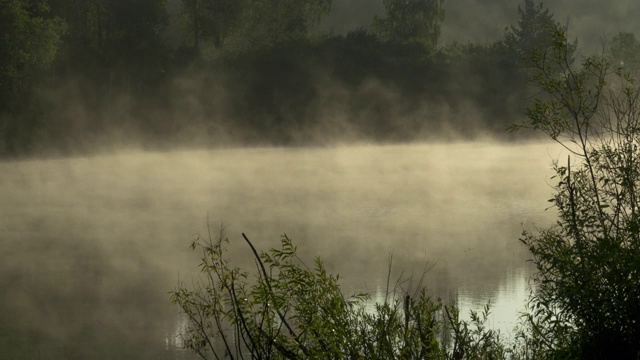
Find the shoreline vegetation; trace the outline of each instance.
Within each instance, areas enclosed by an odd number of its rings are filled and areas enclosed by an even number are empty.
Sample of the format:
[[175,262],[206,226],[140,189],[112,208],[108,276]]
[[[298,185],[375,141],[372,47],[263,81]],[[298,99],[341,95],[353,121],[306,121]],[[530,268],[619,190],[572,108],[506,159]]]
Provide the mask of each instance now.
[[281,246],[259,254],[253,244],[244,233],[244,239],[254,257],[256,268],[251,272],[236,268],[229,262],[226,253],[227,240],[222,227],[217,239],[197,238],[190,247],[202,254],[200,269],[204,275],[192,291],[182,285],[171,293],[171,301],[180,307],[190,324],[181,335],[184,347],[192,350],[204,359],[239,358],[246,356],[257,358],[311,359],[316,358],[359,359],[500,359],[512,352],[499,333],[485,325],[490,313],[489,303],[481,312],[470,311],[471,321],[461,320],[459,308],[454,304],[444,304],[441,299],[432,299],[420,278],[415,288],[407,289],[407,279],[391,280],[392,259],[390,260],[384,301],[372,304],[369,294],[344,295],[340,287],[340,276],[328,273],[321,259],[317,257],[311,267],[298,257],[296,247],[288,236],[282,235]]
[[[469,321],[462,320],[456,307],[431,298],[426,288],[419,283],[415,290],[387,286],[387,297],[371,311],[364,310],[368,294],[345,295],[340,291],[339,276],[328,273],[319,257],[311,267],[301,261],[291,240],[284,234],[280,247],[259,254],[247,236],[243,235],[257,266],[252,272],[234,267],[225,256],[225,236],[222,228],[218,238],[195,239],[190,248],[201,251],[201,280],[189,288],[181,284],[171,293],[171,299],[189,319],[189,324],[182,336],[185,346],[204,358],[314,359],[319,358],[359,359],[640,359],[640,201],[638,197],[640,183],[640,87],[637,68],[609,53],[576,58],[577,43],[569,38],[567,31],[540,5],[525,0],[525,8],[519,8],[523,20],[534,13],[538,37],[520,56],[530,82],[538,90],[526,111],[526,120],[509,128],[537,130],[566,149],[569,158],[554,162],[555,193],[549,201],[557,212],[557,223],[549,228],[523,232],[520,240],[529,251],[537,271],[531,277],[532,288],[513,341],[509,343],[485,324],[490,312],[490,303],[480,313],[471,312]],[[628,47],[639,42],[634,37]]]
[[401,6],[395,1],[384,1],[384,13],[374,17],[370,28],[357,28],[340,35],[318,30],[316,24],[329,12],[331,0],[306,1],[280,0],[281,6],[245,0],[147,0],[134,2],[50,0],[37,1],[5,0],[0,13],[3,34],[0,49],[0,156],[6,158],[38,156],[54,153],[62,156],[129,147],[160,150],[184,147],[265,146],[318,146],[355,141],[393,143],[439,139],[474,139],[485,136],[501,139],[517,138],[504,130],[520,117],[532,93],[521,57],[538,38],[535,24],[552,16],[528,0],[521,9],[521,21],[506,29],[503,38],[491,43],[439,43],[440,27],[446,15],[442,0],[412,0]]

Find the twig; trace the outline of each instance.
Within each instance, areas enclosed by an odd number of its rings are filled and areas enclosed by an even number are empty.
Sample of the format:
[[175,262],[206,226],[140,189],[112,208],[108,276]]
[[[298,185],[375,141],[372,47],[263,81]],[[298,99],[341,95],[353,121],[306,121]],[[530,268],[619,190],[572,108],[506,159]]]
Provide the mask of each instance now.
[[[268,288],[270,294],[273,295],[273,290],[267,274],[266,269],[260,257],[252,243],[244,233],[241,234],[250,247],[260,267],[265,278],[265,282]],[[281,320],[302,351],[306,356],[310,356],[306,346],[300,341],[298,336],[288,323],[283,315],[277,307],[275,307],[275,310]]]

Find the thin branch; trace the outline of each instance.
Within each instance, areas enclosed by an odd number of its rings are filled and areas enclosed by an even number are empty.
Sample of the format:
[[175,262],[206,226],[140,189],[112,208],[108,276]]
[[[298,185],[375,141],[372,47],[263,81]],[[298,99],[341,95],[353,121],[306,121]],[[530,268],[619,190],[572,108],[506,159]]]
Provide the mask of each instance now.
[[[256,260],[258,261],[270,294],[273,295],[273,290],[267,274],[266,269],[260,257],[252,243],[244,233],[241,234],[250,247],[253,253]],[[282,321],[292,337],[294,338],[300,348],[306,356],[310,356],[308,350],[304,344],[300,341],[298,336],[294,330],[291,327],[284,316],[276,306],[275,310],[279,317],[281,321]]]

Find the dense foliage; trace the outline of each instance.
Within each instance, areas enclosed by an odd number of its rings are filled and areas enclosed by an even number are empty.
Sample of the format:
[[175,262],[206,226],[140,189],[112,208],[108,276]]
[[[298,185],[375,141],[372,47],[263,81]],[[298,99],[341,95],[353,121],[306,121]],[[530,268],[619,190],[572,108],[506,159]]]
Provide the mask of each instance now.
[[384,1],[384,12],[372,19],[371,29],[354,29],[342,35],[319,31],[317,25],[332,8],[329,0],[290,1],[164,0],[142,0],[138,1],[2,0],[1,41],[8,42],[0,48],[1,103],[0,154],[8,156],[53,152],[66,153],[93,151],[119,145],[166,148],[178,145],[215,146],[232,143],[248,144],[308,145],[357,140],[382,141],[422,140],[447,135],[470,137],[487,132],[498,134],[520,113],[530,92],[519,58],[539,32],[536,24],[552,15],[544,9],[526,0],[518,22],[506,31],[504,39],[488,44],[439,44],[439,33],[445,14],[441,0]]
[[49,9],[46,3],[19,1],[21,0],[5,0],[0,2],[0,154],[4,151],[14,151],[20,146],[16,144],[33,132],[41,119],[34,118],[33,114],[23,111],[30,102],[31,94],[38,77],[42,76],[51,66],[58,54],[62,36],[65,32],[67,26],[62,19],[48,16]]
[[385,11],[385,17],[376,17],[374,20],[374,27],[380,35],[382,39],[398,43],[413,42],[423,45],[427,49],[435,50],[440,34],[440,27],[445,15],[443,8],[443,0],[415,0],[405,1],[383,0]]
[[531,300],[535,310],[530,318],[535,336],[542,338],[540,350],[548,357],[595,359],[636,359],[640,354],[640,224],[638,191],[640,184],[640,84],[634,67],[627,68],[619,59],[628,57],[620,48],[620,42],[633,43],[622,33],[613,43],[612,52],[584,58],[578,63],[574,63],[570,44],[564,31],[550,32],[554,41],[538,50],[529,58],[533,81],[542,91],[528,111],[528,120],[524,126],[540,130],[566,148],[569,155],[566,163],[558,161],[554,166],[557,181],[555,195],[550,201],[558,211],[558,225],[537,233],[525,232],[522,241],[529,248],[539,272],[534,276],[535,291]]

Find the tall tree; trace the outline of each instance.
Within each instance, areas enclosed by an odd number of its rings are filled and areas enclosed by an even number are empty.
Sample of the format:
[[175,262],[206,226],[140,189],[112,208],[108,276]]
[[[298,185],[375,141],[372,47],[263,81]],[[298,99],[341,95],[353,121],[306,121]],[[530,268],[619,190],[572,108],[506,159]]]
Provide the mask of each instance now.
[[68,25],[68,31],[65,43],[67,52],[68,60],[73,60],[70,65],[75,68],[82,62],[88,60],[88,57],[101,50],[104,44],[107,32],[107,9],[103,0],[87,0],[83,1],[75,0],[50,0],[51,4],[52,10],[56,15],[64,19]]
[[443,6],[443,0],[383,0],[383,4],[385,9],[385,17],[375,17],[373,26],[380,35],[383,40],[401,43],[410,42],[422,44],[426,49],[435,49],[438,42],[441,30],[441,24],[444,19],[445,13]]
[[607,52],[613,62],[631,72],[637,72],[640,68],[640,42],[633,33],[625,32],[621,32],[612,38]]
[[26,0],[0,0],[0,112],[11,107],[15,101],[26,94],[42,71],[48,69],[57,56],[62,36],[66,28],[65,22],[58,18],[49,16],[49,8],[46,1],[33,2]]
[[221,48],[224,44],[225,40],[230,36],[237,27],[244,4],[243,0],[182,0],[184,13],[186,20],[186,26],[193,39],[193,45],[198,53],[200,50],[200,43],[204,40],[212,40],[215,48]]
[[166,0],[51,0],[54,12],[65,19],[69,25],[69,33],[66,39],[65,57],[63,63],[69,73],[80,74],[101,84],[118,83],[127,87],[131,84],[139,85],[165,71],[167,51],[163,34],[169,22],[166,6]]
[[318,23],[323,16],[330,11],[332,0],[264,0],[249,2],[244,16],[244,32],[243,37],[248,40],[252,47],[262,47],[275,45],[281,43],[303,39],[307,37],[312,26]]
[[[524,6],[518,6],[519,19],[517,24],[506,28],[504,38],[500,44],[507,55],[511,57],[515,63],[526,65],[530,65],[530,62],[538,59],[534,58],[545,54],[547,50],[553,48],[557,41],[556,34],[563,34],[567,28],[555,20],[552,13],[540,3],[536,4],[533,0],[524,0]],[[577,46],[576,42],[565,42],[567,54],[565,61],[573,62],[573,55]]]
[[18,118],[18,112],[24,109],[29,100],[33,86],[56,59],[61,41],[61,37],[65,31],[66,25],[61,19],[50,16],[47,1],[9,0],[0,0],[0,154],[6,152],[17,152],[19,147],[28,142],[37,125]]
[[168,17],[165,0],[108,0],[106,4],[107,8],[108,23],[105,46],[113,66],[125,76],[129,77],[140,85],[141,81],[149,80],[154,76],[164,71],[164,59],[167,53],[163,37],[164,31],[168,25]]

